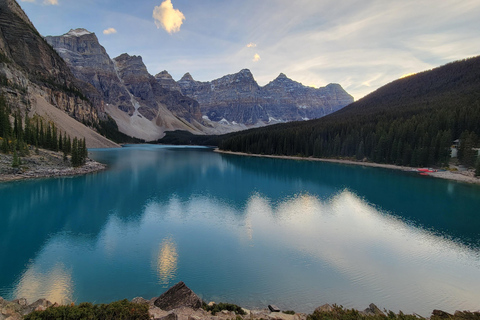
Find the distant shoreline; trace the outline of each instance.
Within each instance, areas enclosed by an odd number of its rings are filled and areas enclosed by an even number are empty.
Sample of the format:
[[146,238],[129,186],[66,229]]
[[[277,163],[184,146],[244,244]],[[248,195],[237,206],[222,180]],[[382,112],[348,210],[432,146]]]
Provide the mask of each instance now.
[[[245,156],[280,159],[293,160],[316,161],[352,165],[398,170],[408,172],[415,172],[417,168],[387,164],[382,164],[370,162],[365,162],[348,160],[305,157],[285,156],[267,155],[251,154],[239,152],[226,151],[215,148],[214,152],[241,156]],[[440,171],[436,172],[431,172],[425,173],[429,176],[437,178],[450,180],[453,181],[480,185],[480,178],[474,177],[472,173],[467,171],[466,173],[447,171]]]

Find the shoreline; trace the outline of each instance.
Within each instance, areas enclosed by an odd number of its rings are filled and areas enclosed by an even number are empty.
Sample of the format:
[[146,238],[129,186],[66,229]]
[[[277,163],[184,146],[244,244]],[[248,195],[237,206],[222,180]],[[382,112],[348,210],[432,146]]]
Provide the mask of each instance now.
[[[294,160],[313,161],[334,163],[379,168],[389,169],[415,173],[417,168],[387,164],[382,164],[370,162],[366,162],[338,159],[333,159],[306,157],[285,156],[267,155],[251,154],[239,152],[226,151],[215,148],[214,152],[233,155],[277,159]],[[444,171],[438,171],[436,172],[428,172],[425,174],[431,177],[464,183],[475,184],[480,185],[480,178],[475,177],[467,174],[471,172],[466,171],[467,175],[460,172]]]
[[3,183],[15,181],[47,178],[77,176],[102,171],[106,169],[106,165],[87,158],[85,165],[78,167],[71,167],[68,162],[63,161],[63,154],[43,149],[40,149],[39,154],[32,155],[21,158],[22,164],[17,168],[12,168],[11,164],[13,155],[0,154],[0,184]]

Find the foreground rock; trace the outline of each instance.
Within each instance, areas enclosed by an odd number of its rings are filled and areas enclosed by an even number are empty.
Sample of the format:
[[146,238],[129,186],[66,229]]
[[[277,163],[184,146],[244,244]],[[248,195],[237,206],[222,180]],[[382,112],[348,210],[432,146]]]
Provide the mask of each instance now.
[[55,177],[81,175],[99,171],[106,169],[106,165],[97,162],[87,158],[86,164],[78,168],[71,167],[69,160],[64,161],[62,153],[41,149],[40,148],[37,155],[34,150],[30,150],[30,155],[26,157],[21,157],[22,164],[17,168],[12,168],[13,155],[0,154],[0,182],[19,180],[37,178]]
[[155,300],[154,305],[158,307],[163,310],[169,311],[181,307],[187,307],[197,309],[202,306],[202,301],[191,289],[186,286],[184,282],[179,282],[172,287]]
[[[132,303],[148,305],[148,312],[150,319],[159,320],[196,320],[207,319],[212,320],[243,319],[288,320],[347,319],[356,319],[363,320],[391,318],[391,313],[387,316],[375,304],[371,304],[363,311],[351,309],[346,309],[340,306],[325,304],[316,308],[313,314],[296,313],[292,311],[283,311],[274,305],[270,305],[266,308],[261,310],[249,310],[242,308],[241,314],[226,310],[222,310],[213,312],[202,309],[203,301],[190,289],[183,282],[179,282],[160,296],[149,300],[139,297],[132,299]],[[0,320],[12,320],[21,319],[26,315],[34,311],[42,311],[59,306],[41,298],[30,305],[25,298],[7,301],[0,297]],[[440,310],[433,310],[430,320],[450,319],[455,320],[480,320],[480,311],[473,312],[467,311],[456,311],[454,315]],[[400,312],[396,319],[426,319],[415,314],[411,315],[405,315]],[[208,306],[216,306],[213,301]],[[235,305],[236,310],[241,309]],[[218,304],[222,307],[226,304]]]

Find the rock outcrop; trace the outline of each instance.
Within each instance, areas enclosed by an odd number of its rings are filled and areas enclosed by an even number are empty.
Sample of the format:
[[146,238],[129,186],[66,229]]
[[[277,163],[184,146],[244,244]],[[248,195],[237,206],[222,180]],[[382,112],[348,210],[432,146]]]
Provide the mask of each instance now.
[[89,98],[99,104],[105,103],[114,105],[128,113],[133,114],[134,109],[130,101],[130,95],[119,79],[115,69],[115,65],[108,55],[104,47],[99,44],[98,39],[95,34],[84,29],[79,28],[71,30],[62,36],[48,36],[44,38],[58,53],[63,58],[70,68],[76,78],[93,86],[96,90],[89,90]]
[[[107,117],[101,104],[96,105],[86,97],[86,93],[90,91],[97,92],[92,86],[75,78],[69,67],[57,53],[42,37],[15,0],[1,0],[0,8],[0,92],[15,112],[28,113],[32,116],[36,113],[37,101],[41,101],[59,110],[80,122],[95,126]],[[74,137],[75,135],[67,128],[64,132]],[[105,148],[110,143],[104,138]],[[91,146],[91,141],[87,140],[87,146]],[[46,120],[55,122],[54,119],[45,118]],[[93,130],[85,127],[85,132]],[[56,123],[57,127],[61,127],[60,123]]]
[[[305,86],[288,78],[282,73],[274,80],[263,87],[259,86],[248,69],[244,69],[237,73],[225,76],[210,82],[196,82],[188,72],[177,83],[181,87],[182,93],[198,101],[203,115],[211,121],[238,124],[254,125],[259,123],[262,125],[283,122],[312,119],[318,118],[336,111],[353,102],[353,98],[338,84],[330,84],[323,88],[314,88]],[[164,86],[168,87],[169,82],[163,82]],[[173,83],[170,88],[174,88]]]
[[[183,95],[179,88],[170,90],[161,85],[158,80],[149,74],[140,56],[131,56],[127,54],[123,54],[112,60],[98,40],[95,34],[84,29],[74,29],[61,36],[48,36],[46,39],[71,68],[76,77],[96,88],[97,95],[88,96],[89,98],[101,104],[105,103],[105,110],[117,123],[120,131],[128,135],[147,140],[155,140],[163,136],[164,131],[181,129],[196,133],[203,133],[202,117],[198,103],[194,100]],[[168,79],[168,73],[156,75],[161,79]],[[101,97],[99,102],[97,96]]]
[[161,309],[167,311],[181,307],[187,307],[197,309],[202,306],[202,300],[189,288],[181,281],[169,289],[159,297],[155,300],[154,304]]

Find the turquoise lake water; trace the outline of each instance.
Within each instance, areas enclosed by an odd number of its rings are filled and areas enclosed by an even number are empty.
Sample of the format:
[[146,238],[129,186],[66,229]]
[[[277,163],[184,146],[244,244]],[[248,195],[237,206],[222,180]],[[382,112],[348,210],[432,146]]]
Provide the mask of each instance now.
[[26,297],[30,303],[41,297],[62,303],[87,301],[101,303],[139,296],[150,298],[159,295],[178,281],[183,281],[206,301],[231,302],[250,308],[263,308],[270,304],[300,312],[312,312],[317,306],[328,303],[363,309],[372,302],[382,308],[427,316],[437,307],[446,311],[480,310],[480,187],[390,170],[328,163],[247,157],[218,154],[207,148],[155,146],[129,146],[119,149],[91,149],[91,157],[109,165],[109,170],[86,176],[0,183],[0,295],[7,299]]

